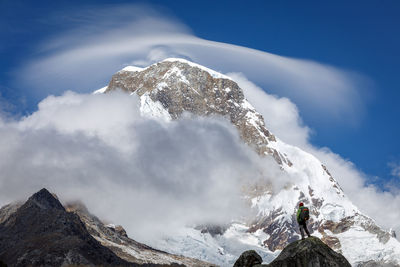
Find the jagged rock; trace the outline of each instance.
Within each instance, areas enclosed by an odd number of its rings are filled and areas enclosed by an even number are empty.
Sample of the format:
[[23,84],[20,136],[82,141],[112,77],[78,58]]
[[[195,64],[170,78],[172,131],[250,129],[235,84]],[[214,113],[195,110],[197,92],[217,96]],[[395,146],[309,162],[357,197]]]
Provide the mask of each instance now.
[[111,224],[106,225],[98,218],[90,213],[84,204],[80,202],[71,202],[65,205],[67,211],[78,215],[81,220],[85,225],[89,233],[104,246],[110,249],[119,257],[127,261],[140,264],[149,264],[156,263],[165,266],[188,266],[195,267],[214,266],[212,264],[192,258],[172,254],[152,248],[146,245],[129,238],[122,226],[115,226]]
[[[215,266],[206,262],[157,250],[135,241],[129,238],[122,226],[110,227],[105,226],[98,218],[90,214],[86,207],[80,202],[73,202],[64,207],[55,195],[50,193],[45,188],[33,195],[24,203],[12,203],[0,208],[0,267],[7,266],[5,262],[10,266],[146,266],[150,267],[169,266],[191,266],[196,267]],[[138,257],[133,256],[132,253]]]
[[296,241],[286,246],[276,259],[266,266],[271,267],[321,267],[325,266],[338,267],[349,267],[351,266],[344,256],[334,251],[328,246],[319,239],[315,237],[310,237],[303,240]]
[[234,267],[251,267],[255,265],[260,264],[262,263],[262,259],[260,255],[258,255],[258,253],[253,250],[248,250],[241,254],[241,255],[236,262],[235,261]]
[[58,200],[51,194],[46,189],[42,189],[29,198],[26,202],[4,220],[0,225],[0,258],[7,264],[11,266],[57,266],[74,264],[79,265],[134,266],[139,266],[127,262],[119,258],[110,250],[104,247],[89,234],[77,215],[67,212]]

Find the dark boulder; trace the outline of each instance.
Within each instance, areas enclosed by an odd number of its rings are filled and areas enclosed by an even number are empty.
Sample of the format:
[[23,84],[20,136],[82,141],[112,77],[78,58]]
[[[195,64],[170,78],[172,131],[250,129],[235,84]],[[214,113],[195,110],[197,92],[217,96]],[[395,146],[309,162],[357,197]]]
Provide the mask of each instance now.
[[251,267],[255,265],[260,264],[262,263],[262,259],[260,255],[258,254],[253,250],[248,250],[241,254],[241,255],[236,262],[235,261],[234,267]]
[[345,257],[331,249],[330,247],[325,244],[318,238],[314,237],[311,237],[304,240],[300,240],[293,242],[284,248],[277,258],[268,265],[270,267],[321,267],[325,266],[334,267],[351,267],[350,263],[345,259]]

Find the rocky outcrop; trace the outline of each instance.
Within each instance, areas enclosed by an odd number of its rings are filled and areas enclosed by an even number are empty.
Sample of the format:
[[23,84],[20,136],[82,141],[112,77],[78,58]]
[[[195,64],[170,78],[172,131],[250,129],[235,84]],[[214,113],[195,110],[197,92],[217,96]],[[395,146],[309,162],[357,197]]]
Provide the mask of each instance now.
[[110,250],[104,247],[89,234],[77,215],[67,212],[58,200],[51,194],[46,189],[42,189],[29,198],[26,202],[0,224],[0,258],[7,264],[11,266],[57,266],[73,264],[94,265],[124,266],[133,265],[119,258]]
[[110,249],[119,257],[130,262],[140,264],[158,264],[166,266],[190,266],[194,267],[215,266],[206,262],[191,258],[172,254],[152,248],[146,245],[129,238],[124,228],[121,225],[105,224],[98,218],[90,213],[83,203],[79,202],[72,202],[65,205],[67,211],[78,215],[91,235],[104,246]]
[[324,266],[341,267],[351,267],[350,263],[347,261],[345,257],[338,253],[333,250],[319,239],[315,237],[311,237],[304,240],[296,241],[290,244],[281,252],[277,258],[268,265],[270,267],[296,266],[299,267],[320,267]]
[[235,263],[233,267],[251,267],[262,263],[262,259],[260,255],[259,255],[253,250],[248,250],[241,254],[241,255]]
[[[56,196],[43,189],[30,197],[25,203],[9,204],[0,209],[0,255],[1,263],[10,266],[67,266],[71,265],[88,266],[211,266],[213,265],[197,260],[183,257],[156,250],[130,239],[122,227],[107,227],[96,217],[90,214],[82,204],[70,204],[65,209]],[[137,250],[137,255],[141,255],[140,260],[126,252],[133,249]]]
[[327,266],[334,267],[351,267],[350,263],[340,254],[334,251],[325,244],[319,239],[315,237],[311,237],[306,239],[293,242],[284,248],[275,260],[268,264],[261,264],[261,262],[252,264],[254,262],[261,258],[255,251],[245,251],[236,262],[234,267],[311,267],[323,267]]

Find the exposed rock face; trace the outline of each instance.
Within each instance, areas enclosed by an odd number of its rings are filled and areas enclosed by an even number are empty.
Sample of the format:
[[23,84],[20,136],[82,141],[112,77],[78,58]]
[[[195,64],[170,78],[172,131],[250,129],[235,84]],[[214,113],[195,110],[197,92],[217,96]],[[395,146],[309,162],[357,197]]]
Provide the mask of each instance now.
[[278,257],[267,266],[272,267],[287,267],[291,266],[295,267],[321,267],[325,266],[340,267],[351,267],[350,263],[342,255],[338,253],[333,250],[319,239],[315,237],[310,237],[303,240],[296,241],[290,244],[280,253]]
[[127,261],[139,264],[159,264],[165,266],[192,266],[194,267],[215,266],[209,263],[195,259],[167,253],[166,252],[154,249],[144,244],[138,242],[128,237],[126,232],[122,226],[116,226],[111,224],[106,225],[94,215],[90,214],[86,207],[80,202],[66,204],[66,210],[79,216],[79,217],[85,225],[89,233],[104,246],[110,249],[118,256]]
[[251,267],[262,263],[262,259],[260,255],[259,255],[253,250],[248,250],[250,251],[246,251],[238,258],[239,259],[235,262],[234,267]]
[[238,130],[241,137],[246,143],[252,147],[261,155],[271,154],[279,164],[291,164],[289,160],[277,151],[267,146],[268,143],[275,141],[275,137],[266,129],[263,117],[255,110],[245,98],[242,91],[236,83],[227,77],[220,76],[214,77],[207,71],[197,66],[193,66],[193,63],[177,60],[179,61],[164,61],[151,66],[141,71],[120,71],[113,76],[106,90],[106,93],[114,90],[122,90],[131,93],[135,93],[141,97],[142,103],[142,108],[150,100],[155,103],[161,103],[162,108],[166,110],[172,119],[176,119],[182,116],[186,112],[196,115],[203,116],[207,116],[218,115],[227,117]]
[[6,205],[2,207],[1,206],[0,213],[0,224],[2,223],[21,206],[24,203],[11,203]]
[[[295,217],[298,204],[302,201],[310,210],[310,219],[308,223],[308,229],[336,251],[345,253],[352,263],[374,259],[380,263],[392,258],[400,264],[400,244],[393,238],[394,234],[383,230],[372,219],[365,216],[353,205],[326,167],[315,157],[297,147],[286,144],[269,132],[264,123],[263,118],[247,101],[241,88],[230,78],[199,65],[180,59],[168,59],[143,69],[129,67],[115,74],[107,87],[97,91],[101,93],[122,90],[140,96],[142,114],[172,120],[177,119],[188,113],[200,116],[222,116],[229,120],[237,129],[242,139],[261,156],[272,156],[278,164],[284,176],[291,176],[278,191],[274,186],[274,181],[278,181],[280,175],[256,182],[243,188],[245,201],[253,208],[248,218],[239,219],[242,228],[233,225],[221,226],[199,226],[195,228],[206,238],[197,243],[197,235],[176,238],[170,237],[171,243],[162,248],[175,253],[181,252],[169,248],[186,242],[190,243],[196,240],[191,256],[201,254],[217,243],[213,260],[223,253],[232,265],[231,258],[236,258],[237,252],[221,241],[234,235],[253,239],[257,241],[253,243],[251,248],[270,252],[278,251],[299,238],[298,226]],[[373,245],[360,249],[366,238],[372,240]],[[383,253],[378,252],[382,245],[389,246]],[[241,232],[243,228],[249,229],[246,233]],[[212,240],[209,244],[208,233]]]
[[0,209],[0,259],[10,266],[67,266],[71,265],[96,266],[186,266],[201,267],[214,265],[199,260],[171,254],[150,247],[130,239],[122,226],[106,225],[95,216],[91,215],[84,205],[79,202],[70,203],[64,208],[55,195],[49,193],[46,189],[42,189],[29,198],[25,203],[15,203],[6,205]]
[[0,258],[7,264],[11,266],[57,266],[73,264],[94,265],[123,266],[133,266],[133,265],[119,258],[110,250],[104,247],[89,234],[77,215],[67,212],[58,200],[45,189],[42,189],[31,197],[20,207],[0,224]]
[[269,264],[262,264],[257,260],[262,258],[254,251],[245,251],[236,262],[234,267],[307,267],[351,267],[350,263],[340,254],[334,251],[316,237],[311,237],[304,240],[294,242],[285,247],[278,257]]

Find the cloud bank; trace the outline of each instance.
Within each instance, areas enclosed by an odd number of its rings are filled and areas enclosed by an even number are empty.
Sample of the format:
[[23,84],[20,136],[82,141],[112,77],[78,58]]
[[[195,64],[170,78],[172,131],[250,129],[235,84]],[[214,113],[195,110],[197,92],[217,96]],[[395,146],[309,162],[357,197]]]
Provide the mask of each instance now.
[[271,159],[262,159],[241,141],[235,128],[224,120],[216,118],[188,118],[172,122],[166,122],[140,117],[138,97],[119,93],[103,95],[88,95],[68,92],[59,97],[49,96],[40,103],[38,111],[17,121],[0,120],[0,204],[5,204],[19,198],[23,199],[44,187],[58,194],[62,200],[82,200],[92,212],[101,218],[117,224],[122,224],[135,239],[148,243],[161,238],[164,233],[172,234],[183,227],[201,224],[224,224],[247,213],[240,188],[256,179],[279,176],[284,180],[288,180]]
[[59,94],[67,90],[86,92],[102,87],[108,83],[111,74],[128,65],[145,66],[168,57],[182,57],[224,73],[231,72],[241,72],[249,79],[267,89],[270,93],[288,97],[298,105],[304,113],[320,122],[325,121],[327,117],[343,122],[343,117],[347,123],[357,122],[363,113],[365,91],[369,86],[367,79],[356,74],[312,61],[285,57],[241,46],[207,40],[197,37],[181,22],[154,9],[145,6],[130,5],[104,9],[96,9],[89,12],[79,12],[79,17],[84,23],[45,42],[39,48],[41,52],[37,58],[32,59],[16,71],[17,80],[24,86],[31,88],[43,98],[50,93]]

